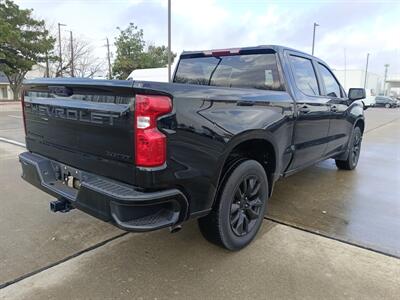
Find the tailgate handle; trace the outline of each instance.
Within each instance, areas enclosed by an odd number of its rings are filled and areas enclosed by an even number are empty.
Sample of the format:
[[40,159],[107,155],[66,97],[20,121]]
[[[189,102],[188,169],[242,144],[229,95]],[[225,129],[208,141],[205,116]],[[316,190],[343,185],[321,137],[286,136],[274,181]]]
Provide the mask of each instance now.
[[67,97],[71,96],[73,93],[72,89],[68,87],[64,86],[48,86],[49,93],[54,94],[58,96]]
[[256,103],[253,101],[238,101],[237,105],[240,106],[252,106]]

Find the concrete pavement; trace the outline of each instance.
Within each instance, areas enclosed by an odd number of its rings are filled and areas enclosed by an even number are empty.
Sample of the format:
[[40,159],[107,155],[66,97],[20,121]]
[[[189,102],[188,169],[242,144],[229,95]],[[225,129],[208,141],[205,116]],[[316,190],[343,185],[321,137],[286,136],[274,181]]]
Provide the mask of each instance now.
[[400,292],[400,261],[392,258],[281,225],[265,222],[257,240],[247,248],[237,253],[230,253],[208,243],[202,238],[193,221],[181,233],[172,235],[165,231],[143,234],[131,234],[15,284],[0,291],[0,299],[198,299],[397,299]]
[[400,110],[389,110],[389,113],[397,113],[381,119],[380,125],[377,121],[377,116],[385,116],[383,110],[376,109],[367,116],[367,125],[372,123],[375,127],[368,125],[364,136],[359,163],[355,171],[338,171],[333,160],[328,160],[282,180],[278,182],[268,206],[268,215],[270,219],[331,237],[395,256],[400,257]]
[[370,131],[374,130],[394,121],[400,119],[400,108],[387,109],[385,108],[380,108],[376,107],[378,108],[370,108],[365,111],[364,110],[366,121],[366,125],[365,132],[367,133]]
[[25,139],[23,125],[23,121],[21,112],[21,108],[20,104],[2,104],[0,107],[0,137],[9,139],[17,141],[25,144]]
[[74,210],[67,214],[54,214],[49,211],[49,203],[52,197],[25,183],[20,177],[20,169],[17,156],[23,149],[0,141],[0,264],[0,285],[13,280],[31,272],[50,265],[122,233],[118,228],[98,220],[78,211]]
[[[266,220],[256,241],[240,253],[229,253],[206,242],[199,233],[195,222],[186,225],[180,233],[172,235],[166,230],[143,234],[124,234],[116,228],[75,210],[67,214],[54,214],[49,212],[48,207],[51,197],[21,181],[17,155],[23,148],[0,142],[0,285],[9,282],[9,286],[0,290],[0,299],[33,299],[156,298],[286,298],[325,298],[396,299],[400,291],[399,260]],[[330,160],[279,182],[269,206],[269,217],[290,225],[395,255],[399,250],[399,207],[398,200],[399,140],[396,135],[399,131],[399,110],[373,109],[367,111],[367,134],[365,138],[359,168],[354,172],[338,172]],[[14,117],[20,113],[17,107],[6,111],[0,108],[0,136],[23,137],[22,120]],[[315,192],[316,183],[321,188]]]

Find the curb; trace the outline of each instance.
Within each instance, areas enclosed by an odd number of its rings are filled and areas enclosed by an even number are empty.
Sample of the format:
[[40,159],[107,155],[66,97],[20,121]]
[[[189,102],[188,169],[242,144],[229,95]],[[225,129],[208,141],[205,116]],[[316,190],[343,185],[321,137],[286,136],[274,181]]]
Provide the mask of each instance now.
[[0,105],[6,105],[19,104],[22,102],[18,100],[19,101],[0,101]]
[[8,139],[6,138],[0,137],[0,142],[3,142],[7,143],[21,147],[26,148],[26,145],[23,143],[13,140]]

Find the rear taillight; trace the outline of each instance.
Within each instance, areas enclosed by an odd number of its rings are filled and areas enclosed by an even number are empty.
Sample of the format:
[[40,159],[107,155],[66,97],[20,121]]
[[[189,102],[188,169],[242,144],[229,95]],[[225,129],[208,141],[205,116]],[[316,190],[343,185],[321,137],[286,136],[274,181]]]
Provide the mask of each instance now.
[[24,97],[25,95],[25,90],[22,90],[21,94],[21,98],[22,114],[24,127],[25,133],[26,136],[27,134],[26,124],[25,107]]
[[146,167],[155,167],[163,165],[166,160],[166,136],[157,129],[157,119],[161,116],[170,113],[172,110],[172,105],[171,100],[168,96],[148,95],[136,95],[135,100],[135,161],[137,166]]

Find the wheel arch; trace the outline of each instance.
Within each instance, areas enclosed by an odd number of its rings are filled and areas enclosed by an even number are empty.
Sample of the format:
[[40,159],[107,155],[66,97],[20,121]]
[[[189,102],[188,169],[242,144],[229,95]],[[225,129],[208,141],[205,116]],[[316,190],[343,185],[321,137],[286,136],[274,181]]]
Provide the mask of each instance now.
[[[350,137],[352,136],[353,132],[356,127],[360,127],[362,135],[364,133],[365,127],[365,121],[363,117],[361,116],[357,118],[356,118],[353,124],[352,131]],[[349,141],[346,147],[346,150],[341,154],[332,158],[339,160],[346,160],[349,154],[350,140],[349,138]]]
[[365,127],[365,122],[364,118],[360,117],[361,118],[356,119],[355,123],[354,121],[353,131],[355,127],[360,127],[362,133],[364,133]]
[[230,141],[223,157],[217,182],[217,188],[213,202],[213,206],[215,204],[216,200],[220,193],[222,184],[226,181],[233,169],[241,162],[247,159],[253,159],[259,162],[263,166],[267,176],[269,188],[269,196],[271,195],[274,183],[277,178],[277,171],[280,167],[277,146],[273,137],[269,132],[256,130],[256,131],[247,132],[239,135]]

